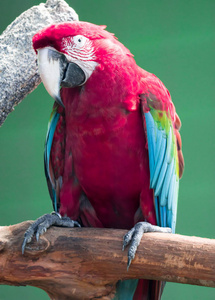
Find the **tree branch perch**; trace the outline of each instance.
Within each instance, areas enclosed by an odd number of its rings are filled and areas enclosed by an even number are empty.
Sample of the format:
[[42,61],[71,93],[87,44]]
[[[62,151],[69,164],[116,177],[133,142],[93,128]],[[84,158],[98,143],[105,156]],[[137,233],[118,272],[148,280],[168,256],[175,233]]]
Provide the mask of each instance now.
[[24,255],[20,254],[24,233],[30,224],[29,221],[7,227],[0,227],[0,284],[15,285],[29,285],[38,287],[46,291],[51,299],[109,299],[114,294],[116,282],[120,279],[129,279],[140,278],[153,279],[212,287],[215,287],[215,240],[203,238],[169,234],[149,233],[144,234],[136,256],[127,272],[127,251],[122,252],[122,238],[126,231],[124,230],[89,228],[76,228],[72,229],[55,227],[50,228],[36,243],[35,238],[27,247]]

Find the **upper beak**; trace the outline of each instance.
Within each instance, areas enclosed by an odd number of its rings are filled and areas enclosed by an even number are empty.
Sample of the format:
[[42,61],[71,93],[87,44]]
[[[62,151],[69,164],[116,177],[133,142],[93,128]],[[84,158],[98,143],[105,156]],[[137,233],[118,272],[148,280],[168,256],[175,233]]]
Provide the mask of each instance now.
[[60,87],[73,87],[78,86],[84,83],[86,78],[84,72],[76,63],[68,62],[64,54],[61,53],[50,47],[46,47],[44,48],[38,49],[38,60],[39,72],[43,83],[46,89],[51,96],[55,99],[57,103],[64,107],[60,94]]

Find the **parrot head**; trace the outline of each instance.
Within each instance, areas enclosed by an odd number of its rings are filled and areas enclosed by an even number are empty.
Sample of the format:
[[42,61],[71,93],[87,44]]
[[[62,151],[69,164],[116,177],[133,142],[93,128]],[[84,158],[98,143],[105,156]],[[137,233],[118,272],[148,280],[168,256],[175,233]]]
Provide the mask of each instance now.
[[43,84],[48,92],[60,105],[64,106],[60,96],[60,87],[71,88],[84,85],[90,77],[97,66],[104,64],[108,57],[116,55],[119,56],[124,54],[132,56],[129,50],[120,43],[117,40],[114,35],[105,30],[106,26],[100,26],[86,22],[78,22],[55,24],[43,29],[33,36],[33,47],[37,54],[39,71]]

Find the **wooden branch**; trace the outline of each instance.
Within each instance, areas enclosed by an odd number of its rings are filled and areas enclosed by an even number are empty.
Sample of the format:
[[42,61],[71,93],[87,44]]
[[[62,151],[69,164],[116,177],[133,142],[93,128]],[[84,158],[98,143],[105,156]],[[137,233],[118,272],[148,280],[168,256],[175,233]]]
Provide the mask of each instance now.
[[78,19],[78,16],[74,10],[63,0],[47,0],[47,2],[31,8],[24,12],[9,25],[0,37],[0,106],[0,126],[1,126],[10,112],[13,111],[15,105],[16,105],[38,86],[41,81],[36,62],[36,55],[32,46],[32,36],[41,29],[53,23],[66,22],[71,22]]
[[46,291],[51,299],[59,300],[70,299],[109,299],[114,294],[116,282],[120,279],[144,278],[215,287],[215,240],[210,239],[169,234],[149,233],[144,234],[136,256],[128,272],[126,267],[127,263],[127,251],[122,252],[122,238],[126,231],[122,230],[89,228],[69,228],[51,227],[41,238],[37,243],[35,239],[27,246],[24,256],[20,253],[24,232],[32,222],[28,221],[16,225],[5,227],[0,227],[0,284],[15,285],[29,285],[38,287]]

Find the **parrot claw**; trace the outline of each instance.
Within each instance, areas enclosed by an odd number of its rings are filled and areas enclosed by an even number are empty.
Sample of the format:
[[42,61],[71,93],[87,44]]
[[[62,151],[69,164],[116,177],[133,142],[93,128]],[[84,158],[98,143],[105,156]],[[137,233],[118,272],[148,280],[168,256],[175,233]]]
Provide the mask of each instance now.
[[123,252],[127,245],[131,244],[130,245],[128,252],[128,256],[127,269],[128,270],[133,259],[134,259],[136,252],[141,240],[144,233],[147,232],[155,232],[170,233],[172,232],[171,228],[165,227],[161,227],[153,225],[147,222],[139,222],[130,230],[124,235],[123,242],[123,246],[122,251],[123,249]]
[[63,227],[67,227],[71,228],[76,227],[81,227],[79,223],[76,221],[71,220],[69,217],[62,217],[59,213],[55,212],[50,213],[52,214],[46,214],[40,217],[32,224],[30,226],[26,231],[24,235],[24,238],[22,246],[22,253],[23,255],[26,247],[26,244],[30,243],[35,233],[36,239],[38,242],[40,237],[40,236],[45,233],[50,226],[54,225]]

